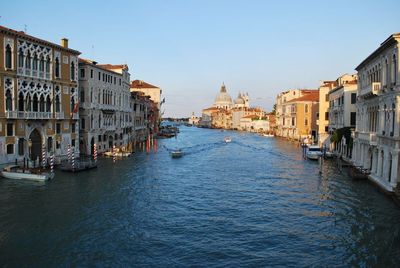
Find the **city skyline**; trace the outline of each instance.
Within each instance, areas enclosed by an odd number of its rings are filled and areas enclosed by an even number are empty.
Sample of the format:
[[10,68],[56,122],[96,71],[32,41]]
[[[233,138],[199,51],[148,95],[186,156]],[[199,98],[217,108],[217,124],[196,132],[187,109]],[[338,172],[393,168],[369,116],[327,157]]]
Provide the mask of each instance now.
[[207,1],[186,3],[181,1],[165,2],[160,1],[142,2],[122,2],[110,12],[110,6],[93,2],[79,3],[79,7],[70,12],[61,12],[69,6],[77,6],[78,2],[59,3],[57,13],[50,1],[43,1],[38,4],[23,1],[16,3],[4,3],[3,8],[8,11],[0,14],[0,25],[14,29],[57,43],[64,37],[70,39],[70,47],[82,52],[81,57],[112,64],[125,63],[129,65],[132,80],[139,79],[161,87],[166,100],[164,116],[187,117],[193,112],[200,116],[201,109],[212,104],[222,82],[226,85],[230,95],[235,98],[239,92],[248,92],[252,106],[260,106],[270,111],[277,94],[285,89],[296,88],[318,88],[320,80],[331,80],[345,73],[355,73],[354,68],[384,40],[397,30],[399,20],[395,13],[400,5],[397,1],[385,1],[385,5],[393,7],[386,11],[384,20],[365,20],[376,16],[376,5],[371,1],[366,2],[356,1],[350,2],[320,3],[316,1],[301,3],[289,1],[279,3],[249,2]]

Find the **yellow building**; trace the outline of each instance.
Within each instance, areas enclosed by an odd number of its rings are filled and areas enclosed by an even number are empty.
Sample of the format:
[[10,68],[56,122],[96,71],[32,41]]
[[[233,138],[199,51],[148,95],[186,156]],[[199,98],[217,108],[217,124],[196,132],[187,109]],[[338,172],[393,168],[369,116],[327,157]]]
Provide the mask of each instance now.
[[291,100],[292,101],[287,102],[288,109],[290,109],[290,115],[289,122],[290,128],[288,132],[290,138],[300,140],[305,137],[311,137],[315,140],[317,136],[317,126],[316,121],[318,112],[319,92],[318,90],[310,90],[310,92],[302,97]]
[[62,39],[59,45],[28,35],[23,32],[17,31],[0,26],[0,163],[6,163],[24,159],[36,160],[41,159],[43,143],[47,155],[52,152],[57,156],[66,156],[68,146],[76,147],[76,153],[79,154],[78,143],[78,81],[78,51],[68,48],[68,39]]

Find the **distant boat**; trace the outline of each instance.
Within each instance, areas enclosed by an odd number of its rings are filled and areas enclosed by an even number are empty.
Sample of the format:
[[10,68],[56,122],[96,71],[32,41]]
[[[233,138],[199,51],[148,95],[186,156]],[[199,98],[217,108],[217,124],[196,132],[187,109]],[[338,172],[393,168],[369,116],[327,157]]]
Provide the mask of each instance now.
[[1,175],[6,178],[11,179],[21,179],[25,180],[42,181],[46,181],[51,179],[54,178],[54,173],[46,172],[41,172],[34,170],[22,169],[20,166],[16,165],[11,165],[6,167],[1,171]]
[[177,150],[175,150],[171,152],[172,159],[173,158],[179,158],[183,156],[183,151],[179,149]]
[[262,136],[267,137],[274,137],[274,135],[272,134],[263,133]]
[[317,145],[310,145],[307,150],[306,155],[307,158],[311,160],[318,160],[323,154],[321,148]]
[[233,140],[229,137],[225,137],[224,139],[225,143],[229,143]]
[[[115,156],[118,157],[128,157],[133,153],[127,152],[115,152]],[[114,156],[114,153],[112,151],[108,151],[104,153],[105,156],[112,157]]]

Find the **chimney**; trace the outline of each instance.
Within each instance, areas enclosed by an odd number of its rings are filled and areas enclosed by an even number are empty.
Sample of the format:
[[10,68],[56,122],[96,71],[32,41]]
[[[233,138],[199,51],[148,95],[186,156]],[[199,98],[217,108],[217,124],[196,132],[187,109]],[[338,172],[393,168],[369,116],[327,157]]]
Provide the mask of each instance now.
[[67,38],[63,38],[62,40],[61,38],[61,46],[64,48],[68,48],[68,39]]

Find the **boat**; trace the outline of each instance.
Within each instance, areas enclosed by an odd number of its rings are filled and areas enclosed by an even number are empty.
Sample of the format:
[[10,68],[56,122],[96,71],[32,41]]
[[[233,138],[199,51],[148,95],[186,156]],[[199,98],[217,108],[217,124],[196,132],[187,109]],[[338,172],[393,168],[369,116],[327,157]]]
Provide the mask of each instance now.
[[78,172],[92,169],[97,168],[97,162],[91,161],[77,161],[74,166],[74,167],[69,163],[62,164],[60,167],[60,170],[70,172]]
[[370,170],[368,169],[366,169],[361,166],[351,166],[348,170],[348,174],[355,180],[362,180],[367,179],[370,174]]
[[330,151],[326,151],[324,154],[324,157],[327,158],[333,158],[334,157],[334,153]]
[[307,158],[311,160],[318,160],[323,154],[320,147],[317,145],[310,145],[307,150],[306,155]]
[[171,154],[172,158],[179,158],[183,156],[183,151],[179,149],[177,150],[171,151]]
[[112,151],[108,151],[104,153],[104,155],[109,157],[113,157],[115,153],[116,158],[117,157],[128,157],[133,153],[127,152],[117,152],[113,153]]
[[224,140],[225,143],[229,143],[233,140],[229,137],[225,137]]
[[34,169],[24,169],[17,165],[11,165],[6,167],[1,171],[1,175],[6,178],[11,179],[20,179],[24,180],[41,181],[46,181],[54,178],[54,173],[46,172],[42,172],[38,170]]
[[263,133],[262,136],[267,137],[274,137],[274,135],[272,134]]

